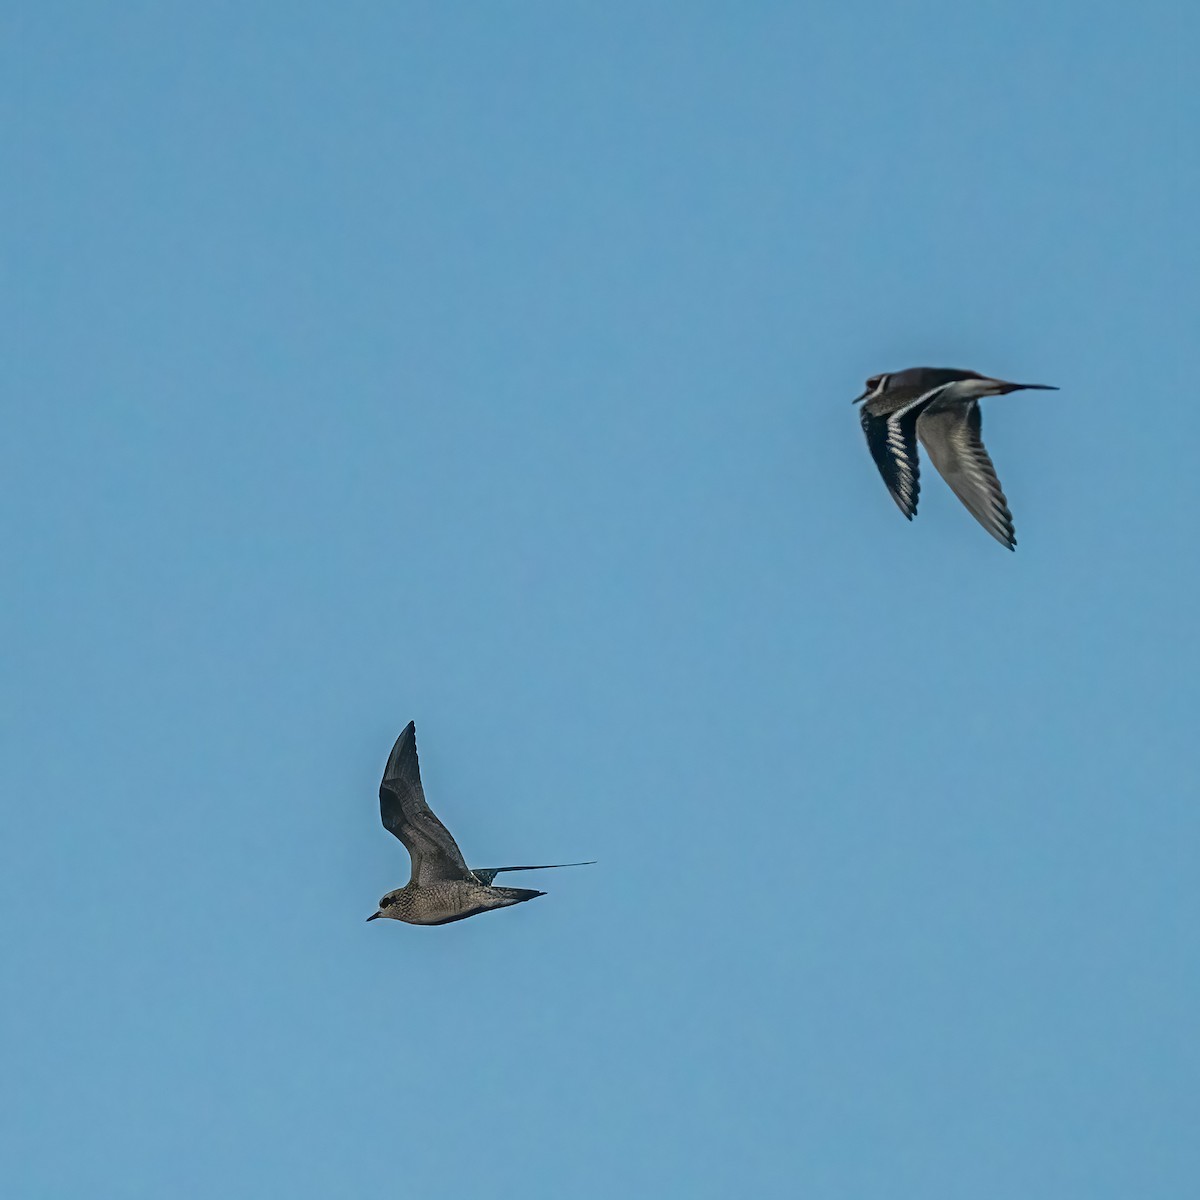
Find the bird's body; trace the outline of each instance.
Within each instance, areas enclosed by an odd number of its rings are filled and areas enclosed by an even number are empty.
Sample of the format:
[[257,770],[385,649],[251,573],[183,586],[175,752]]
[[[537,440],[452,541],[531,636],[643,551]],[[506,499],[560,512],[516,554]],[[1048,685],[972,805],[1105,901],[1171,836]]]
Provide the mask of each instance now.
[[426,803],[420,777],[415,737],[415,725],[411,721],[396,741],[386,767],[380,789],[381,818],[384,826],[408,848],[412,862],[412,875],[408,884],[383,896],[378,911],[367,919],[388,918],[419,925],[440,925],[460,920],[492,909],[506,907],[546,894],[532,889],[492,886],[492,879],[501,872],[587,865],[583,863],[469,869],[454,839]]
[[871,454],[895,503],[910,521],[916,512],[919,493],[918,439],[934,465],[967,509],[992,536],[1012,550],[1016,543],[1012,517],[992,463],[982,442],[979,398],[1022,390],[1057,390],[1047,385],[1017,384],[958,369],[921,367],[872,377],[856,403],[862,403],[861,420]]
[[422,886],[411,883],[381,898],[379,915],[418,925],[440,925],[463,919],[496,908],[510,906],[546,894],[537,890],[503,887],[494,887],[464,880],[449,880]]

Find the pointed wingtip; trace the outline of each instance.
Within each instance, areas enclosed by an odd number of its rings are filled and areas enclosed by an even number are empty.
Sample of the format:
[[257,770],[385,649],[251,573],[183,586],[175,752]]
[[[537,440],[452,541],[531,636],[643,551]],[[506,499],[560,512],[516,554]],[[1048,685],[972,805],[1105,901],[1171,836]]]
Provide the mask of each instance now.
[[410,720],[395,740],[389,760],[395,760],[399,754],[411,744],[415,746],[415,721]]
[[404,728],[398,736],[393,747],[391,758],[395,759],[411,745],[415,747],[415,721],[410,721]]
[[400,780],[407,774],[413,775],[419,784],[419,769],[417,765],[417,753],[415,739],[415,722],[410,720],[395,741],[385,766],[381,786],[381,791]]

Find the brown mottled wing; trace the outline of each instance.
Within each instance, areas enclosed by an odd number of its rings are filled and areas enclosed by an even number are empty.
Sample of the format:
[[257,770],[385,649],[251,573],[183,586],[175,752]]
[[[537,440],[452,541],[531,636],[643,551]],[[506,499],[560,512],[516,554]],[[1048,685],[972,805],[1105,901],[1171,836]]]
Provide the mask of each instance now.
[[380,789],[380,807],[383,826],[401,841],[409,851],[412,862],[412,881],[419,885],[448,880],[474,880],[454,839],[426,803],[420,778],[414,724],[410,722],[395,743],[386,767]]
[[982,442],[980,408],[975,400],[967,404],[935,401],[923,410],[917,422],[917,433],[936,468],[968,510],[995,539],[1011,550],[1015,549],[1016,541],[1012,516],[991,460]]

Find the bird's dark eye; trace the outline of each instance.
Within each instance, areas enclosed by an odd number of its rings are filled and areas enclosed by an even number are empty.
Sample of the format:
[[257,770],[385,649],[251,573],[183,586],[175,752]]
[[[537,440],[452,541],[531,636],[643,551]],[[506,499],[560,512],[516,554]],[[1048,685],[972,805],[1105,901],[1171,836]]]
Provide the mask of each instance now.
[[866,381],[866,388],[873,392],[883,390],[886,386],[889,377],[885,374],[881,374],[872,377]]
[[379,903],[379,907],[381,910],[389,907],[392,902],[390,896],[384,896]]

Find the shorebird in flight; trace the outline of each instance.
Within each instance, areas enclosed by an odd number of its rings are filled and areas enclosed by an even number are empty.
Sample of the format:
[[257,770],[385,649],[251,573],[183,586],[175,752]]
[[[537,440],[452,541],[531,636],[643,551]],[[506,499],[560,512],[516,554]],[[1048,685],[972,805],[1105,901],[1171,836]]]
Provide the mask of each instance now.
[[502,872],[548,869],[591,863],[552,864],[469,869],[453,837],[426,803],[419,772],[414,723],[410,722],[393,745],[380,788],[380,807],[383,826],[404,844],[411,856],[411,878],[408,884],[381,897],[378,911],[366,919],[389,918],[420,925],[442,925],[490,910],[514,905],[546,894],[532,889],[492,886],[492,880]]
[[997,540],[1011,550],[1017,545],[1012,517],[991,460],[982,442],[979,398],[1024,390],[1058,390],[1050,385],[1019,384],[988,377],[967,370],[921,367],[871,377],[855,403],[862,403],[861,420],[871,454],[895,503],[910,521],[916,513],[919,490],[918,438],[938,471],[977,521]]

